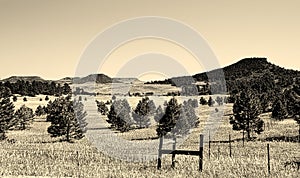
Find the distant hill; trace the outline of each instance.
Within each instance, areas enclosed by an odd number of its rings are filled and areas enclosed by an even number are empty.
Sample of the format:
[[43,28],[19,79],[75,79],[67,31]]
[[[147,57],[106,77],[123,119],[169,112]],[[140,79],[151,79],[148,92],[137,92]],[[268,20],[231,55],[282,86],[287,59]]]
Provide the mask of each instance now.
[[85,77],[79,78],[74,78],[72,82],[77,84],[81,84],[89,82],[104,83],[111,83],[113,81],[112,78],[111,78],[104,74],[91,74]]
[[61,79],[56,81],[58,83],[62,84],[67,83],[68,84],[72,84],[72,83],[74,79],[75,78],[69,77],[65,77]]
[[136,78],[113,78],[113,82],[116,83],[130,83],[128,84],[133,83],[141,83],[143,82]]
[[[272,75],[279,76],[284,75],[288,77],[293,77],[300,76],[300,71],[285,69],[269,62],[268,63],[267,58],[245,58],[235,63],[225,67],[221,69],[222,70],[223,70],[226,81],[233,80],[235,80],[247,77],[247,78],[259,75],[262,75],[266,73],[272,73]],[[214,74],[221,70],[217,69],[215,70],[201,73],[193,75],[193,78],[198,81],[207,81],[208,79],[207,75]]]
[[26,82],[26,81],[30,82],[35,81],[39,81],[44,82],[48,80],[45,80],[38,76],[11,76],[11,77],[1,80],[3,83],[9,81],[10,83],[14,83],[18,81],[18,80],[22,80]]
[[[222,72],[223,72],[225,79],[227,83],[232,81],[246,79],[248,80],[253,77],[262,76],[266,74],[271,75],[276,77],[274,78],[281,78],[282,80],[282,76],[287,78],[292,79],[296,77],[300,77],[300,71],[292,70],[283,68],[273,64],[267,61],[267,58],[245,58],[235,63],[220,69],[216,69],[211,71],[199,73],[192,76],[188,76],[176,77],[170,78],[163,81],[156,81],[146,82],[146,84],[171,84],[175,85],[175,83],[181,84],[181,83],[185,84],[189,84],[198,81],[206,81],[206,82],[220,79]],[[207,77],[210,76],[210,78]]]

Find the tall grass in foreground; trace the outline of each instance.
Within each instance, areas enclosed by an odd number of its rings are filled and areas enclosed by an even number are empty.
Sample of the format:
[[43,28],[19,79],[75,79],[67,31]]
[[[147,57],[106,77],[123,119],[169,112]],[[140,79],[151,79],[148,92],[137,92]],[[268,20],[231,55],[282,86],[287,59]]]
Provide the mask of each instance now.
[[[162,166],[161,170],[156,170],[156,161],[134,163],[117,160],[108,156],[98,152],[96,148],[92,146],[86,138],[72,143],[60,142],[60,138],[51,138],[47,132],[47,127],[51,124],[44,122],[44,118],[37,119],[31,126],[30,130],[20,131],[11,131],[7,134],[10,139],[15,139],[17,143],[10,143],[6,141],[0,142],[0,176],[42,176],[65,177],[128,177],[132,178],[149,177],[252,177],[268,177],[266,147],[267,143],[270,143],[271,167],[271,173],[270,177],[298,177],[300,171],[292,167],[285,168],[284,164],[295,159],[294,157],[300,157],[299,148],[299,143],[282,141],[277,142],[269,142],[265,139],[284,135],[289,136],[296,136],[298,133],[298,128],[293,120],[288,120],[281,122],[272,123],[262,135],[255,135],[256,141],[245,142],[244,148],[241,140],[242,134],[239,132],[232,131],[231,126],[228,121],[228,117],[224,117],[220,126],[211,139],[217,141],[228,141],[228,134],[231,134],[232,141],[232,157],[229,157],[229,150],[228,143],[212,143],[210,160],[208,157],[208,148],[206,143],[204,150],[204,168],[202,174],[198,170],[198,156],[186,156],[176,155],[176,166],[173,170],[171,167],[171,155],[164,156],[162,160]],[[207,117],[215,109],[201,106],[197,112],[201,119],[199,128],[195,129],[193,133],[186,139],[182,145],[178,145],[178,149],[195,150],[199,150],[199,135],[202,131]],[[127,133],[116,133],[121,137],[128,140],[144,138],[152,138],[156,136],[155,127],[151,127],[147,129],[134,130]],[[268,115],[263,118],[266,122],[270,122]]]

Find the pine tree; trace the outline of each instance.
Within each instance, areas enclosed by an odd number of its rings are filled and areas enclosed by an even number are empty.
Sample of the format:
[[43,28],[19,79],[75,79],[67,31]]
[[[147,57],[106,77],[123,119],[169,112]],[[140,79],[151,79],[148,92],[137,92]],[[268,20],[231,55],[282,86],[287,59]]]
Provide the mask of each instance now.
[[2,140],[6,139],[6,131],[10,128],[15,125],[16,122],[14,116],[14,106],[12,102],[10,100],[11,93],[9,89],[3,86],[0,86],[0,140]]
[[131,109],[129,104],[127,100],[125,99],[121,100],[114,100],[110,108],[110,110],[108,114],[108,118],[107,122],[111,124],[111,127],[122,132],[124,132],[129,131],[134,122],[133,121],[130,115]]
[[234,116],[230,118],[230,124],[232,124],[233,131],[234,130],[242,130],[247,132],[247,138],[249,139],[251,138],[250,133],[253,132],[259,134],[264,131],[263,130],[263,126],[264,122],[259,117],[259,116],[261,112],[260,110],[259,99],[256,97],[254,95],[251,91],[242,91],[239,96],[238,95],[233,106],[233,114]]
[[163,116],[164,114],[164,112],[162,108],[161,105],[159,105],[155,112],[154,119],[158,124],[160,120]]
[[100,101],[100,102],[96,100],[97,108],[98,108],[98,112],[102,113],[100,114],[102,115],[106,115],[108,111],[108,109],[104,102],[102,101]]
[[40,104],[35,111],[35,115],[38,116],[45,115],[46,113],[44,109],[44,106],[43,108]]
[[212,107],[213,106],[215,102],[212,98],[213,97],[209,97],[208,104],[209,107]]
[[172,134],[175,135],[179,135],[183,136],[187,135],[190,131],[192,129],[198,126],[199,124],[199,118],[196,116],[194,108],[191,103],[185,101],[181,107],[180,114],[180,115],[174,127],[171,131]]
[[201,97],[200,100],[200,104],[203,105],[207,105],[208,104],[204,97]]
[[115,109],[115,108],[113,104],[110,106],[110,109],[107,116],[108,117],[107,122],[110,123],[112,128],[116,128],[117,120],[118,120],[117,116],[118,117],[116,112]]
[[187,101],[189,105],[191,105],[193,108],[197,108],[198,107],[198,103],[197,99],[190,99]]
[[150,126],[150,116],[154,114],[156,108],[154,102],[147,97],[143,98],[139,101],[133,113],[133,118],[137,123],[139,127],[139,128],[148,127]]
[[13,98],[13,102],[16,102],[17,100],[17,96],[14,95]]
[[15,116],[17,120],[17,122],[16,129],[25,130],[30,124],[33,120],[33,115],[34,117],[33,111],[32,109],[27,107],[24,105],[23,105],[16,111]]
[[277,120],[282,120],[286,118],[287,118],[287,112],[284,105],[283,104],[280,99],[277,99],[275,103],[273,104],[272,111],[272,118],[273,118]]
[[216,101],[220,107],[220,105],[223,105],[223,98],[219,96],[217,96]]
[[45,98],[45,101],[48,101],[49,99],[49,97],[47,95]]
[[178,104],[177,100],[173,97],[167,104],[165,113],[161,119],[159,121],[158,128],[156,129],[157,133],[158,136],[161,137],[165,135],[169,132],[175,127],[176,123],[180,116],[181,106],[182,105]]
[[83,138],[85,130],[85,128],[87,124],[85,121],[86,113],[84,110],[83,105],[81,102],[77,101],[71,101],[69,96],[65,97],[61,97],[55,100],[52,105],[52,108],[47,116],[51,122],[51,124],[48,128],[48,133],[53,137],[57,137],[64,136],[66,141],[71,142],[71,139],[79,139]]

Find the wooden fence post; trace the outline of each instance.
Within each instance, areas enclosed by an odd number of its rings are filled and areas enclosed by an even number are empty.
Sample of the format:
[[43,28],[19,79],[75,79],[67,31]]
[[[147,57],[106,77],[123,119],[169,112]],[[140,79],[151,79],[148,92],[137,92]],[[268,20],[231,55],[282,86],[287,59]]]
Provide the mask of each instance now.
[[210,130],[209,133],[209,140],[208,147],[209,147],[208,154],[208,158],[210,159],[211,152],[210,148],[211,150],[211,145],[210,138],[211,140],[210,135]]
[[[172,168],[175,168],[175,154],[173,151],[172,156]],[[176,149],[176,137],[174,134],[173,141],[173,146],[172,150],[175,151]]]
[[270,146],[271,145],[267,144],[267,152],[268,158],[267,156],[268,162],[268,173],[270,176]]
[[79,153],[80,152],[76,151],[77,161],[77,166],[79,167],[80,166],[79,159]]
[[200,153],[199,158],[199,171],[201,171],[202,173],[203,167],[203,147],[204,135],[201,134],[200,137],[200,145],[199,149]]
[[160,137],[159,145],[158,156],[157,167],[158,171],[161,167],[161,161],[162,153],[161,149],[162,151],[163,140],[163,136]]
[[245,138],[244,139],[245,135],[244,130],[243,131],[243,146],[244,148],[244,144]]
[[229,154],[231,158],[232,156],[231,143],[231,135],[229,133]]
[[300,125],[299,123],[298,134],[298,143],[300,143]]

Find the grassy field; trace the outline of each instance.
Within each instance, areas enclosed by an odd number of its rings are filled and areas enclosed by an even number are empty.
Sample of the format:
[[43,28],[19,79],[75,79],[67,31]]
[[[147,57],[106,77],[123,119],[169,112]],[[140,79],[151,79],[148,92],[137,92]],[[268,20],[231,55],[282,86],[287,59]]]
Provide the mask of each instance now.
[[[246,142],[244,146],[241,140],[242,136],[241,132],[232,131],[231,126],[228,121],[228,116],[223,116],[219,126],[216,132],[210,139],[214,141],[224,141],[221,143],[212,143],[210,160],[208,157],[208,145],[205,143],[204,152],[204,170],[200,173],[198,170],[198,156],[190,156],[176,155],[176,167],[171,169],[171,155],[163,156],[161,170],[156,170],[156,160],[150,160],[146,157],[150,155],[144,155],[145,159],[143,162],[128,162],[111,157],[98,151],[96,147],[86,138],[72,143],[60,142],[60,138],[51,138],[47,132],[47,128],[50,124],[45,121],[45,116],[37,118],[35,120],[29,129],[24,131],[9,131],[8,135],[9,139],[15,139],[16,143],[10,143],[6,141],[0,142],[0,175],[5,176],[43,176],[66,177],[128,177],[132,178],[137,177],[252,177],[298,177],[300,171],[290,166],[285,169],[284,164],[295,159],[300,157],[299,148],[299,143],[289,141],[298,135],[298,125],[291,119],[280,122],[270,122],[270,114],[265,114],[261,116],[267,124],[264,132],[260,135],[252,135],[258,137],[253,141]],[[203,131],[209,116],[216,117],[220,114],[215,112],[215,107],[201,106],[195,110],[201,119],[199,128],[194,129],[192,133],[178,147],[178,149],[191,150],[199,150],[199,136]],[[115,135],[130,142],[137,144],[141,144],[145,143],[139,139],[151,138],[156,136],[155,129],[155,125],[147,129],[134,130],[126,133],[115,133]],[[44,96],[40,96],[35,98],[28,98],[28,102],[23,102],[21,97],[15,104],[18,108],[22,103],[30,107],[35,108],[40,104],[45,106]],[[270,143],[271,167],[271,176],[268,175],[267,166],[267,144]],[[229,145],[227,142],[230,133],[232,141],[232,157],[229,157]],[[133,108],[140,98],[132,98],[129,102]],[[94,102],[89,98],[83,103],[88,107]],[[225,112],[229,112],[232,107],[231,103],[224,107]],[[157,100],[157,106],[168,98],[161,98]],[[105,121],[105,116],[97,116],[99,120]],[[90,117],[96,117],[95,114],[88,111]],[[100,100],[105,100],[110,98],[96,98]],[[131,150],[137,153],[142,150]],[[39,101],[39,97],[43,97],[43,101]],[[119,150],[127,148],[113,148]],[[271,142],[272,138],[276,140]]]

